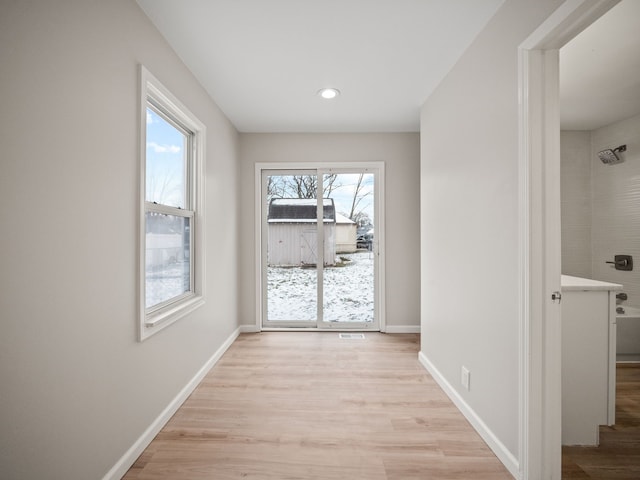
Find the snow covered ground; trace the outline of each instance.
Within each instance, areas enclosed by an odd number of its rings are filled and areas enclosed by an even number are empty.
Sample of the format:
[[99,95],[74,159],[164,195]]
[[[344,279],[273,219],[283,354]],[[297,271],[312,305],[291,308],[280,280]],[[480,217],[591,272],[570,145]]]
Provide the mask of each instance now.
[[[373,254],[367,250],[350,254],[339,254],[340,266],[324,268],[324,320],[338,322],[374,322],[374,283]],[[315,268],[288,267],[268,267],[268,320],[315,321],[317,316],[317,272]],[[188,266],[179,262],[156,270],[148,269],[146,279],[146,306],[149,307],[183,293],[188,282]]]
[[[349,254],[340,254],[337,256],[345,260],[339,266],[324,268],[324,320],[340,322],[374,322],[374,284],[373,253],[366,251]],[[317,284],[317,273],[315,268],[285,267],[268,267],[268,319],[272,321],[277,320],[300,320],[315,321],[317,314],[316,292]]]
[[187,262],[176,262],[157,269],[147,268],[146,275],[146,295],[145,304],[147,308],[170,299],[176,296],[182,295],[189,287],[189,267]]

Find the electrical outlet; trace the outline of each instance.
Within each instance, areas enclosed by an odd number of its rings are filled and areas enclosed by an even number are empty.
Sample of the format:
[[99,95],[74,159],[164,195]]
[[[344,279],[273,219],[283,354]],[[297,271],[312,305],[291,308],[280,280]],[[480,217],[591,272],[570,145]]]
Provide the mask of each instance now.
[[468,369],[462,365],[461,370],[461,383],[464,388],[468,391],[470,390],[470,373]]

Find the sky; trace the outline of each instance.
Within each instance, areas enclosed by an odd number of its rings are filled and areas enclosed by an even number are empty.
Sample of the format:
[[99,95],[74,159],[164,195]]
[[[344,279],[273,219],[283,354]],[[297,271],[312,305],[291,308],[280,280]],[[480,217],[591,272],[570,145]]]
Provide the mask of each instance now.
[[[333,189],[330,196],[334,201],[336,207],[336,211],[348,217],[350,212],[360,173],[340,173],[333,184]],[[369,216],[372,222],[374,217],[374,174],[370,173],[364,175],[359,194],[359,201],[354,211],[356,213],[363,211]],[[296,197],[296,194],[290,189],[283,192],[279,190],[282,184],[293,184],[293,175],[287,174],[285,175],[273,175],[269,176],[276,182],[277,197]]]
[[[180,130],[168,122],[151,108],[147,108],[146,167],[146,200],[172,206],[186,208],[184,185],[185,179],[185,157],[186,135]],[[336,211],[348,217],[359,177],[359,173],[339,173],[331,195],[336,206]],[[360,201],[355,209],[355,213],[363,211],[369,216],[372,222],[374,217],[373,205],[374,175],[370,173],[364,175],[363,181],[360,192]]]
[[[336,206],[336,211],[347,216],[350,212],[354,194],[359,176],[359,174],[339,174],[336,183],[342,185],[333,191],[331,195]],[[374,174],[365,174],[363,181],[363,187],[360,192],[361,199],[355,210],[356,213],[362,210],[367,213],[373,223],[374,178]]]
[[186,208],[185,199],[185,153],[186,135],[168,122],[150,108],[147,108],[146,170],[146,200],[176,207]]

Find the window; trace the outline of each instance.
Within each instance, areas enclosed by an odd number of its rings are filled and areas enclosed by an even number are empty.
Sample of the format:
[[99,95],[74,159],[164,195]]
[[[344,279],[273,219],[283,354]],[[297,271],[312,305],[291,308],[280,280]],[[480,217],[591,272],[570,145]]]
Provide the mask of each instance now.
[[203,304],[203,221],[202,188],[205,128],[164,86],[143,67],[141,67],[142,94],[141,99],[141,167],[140,284],[140,341],[163,328]]

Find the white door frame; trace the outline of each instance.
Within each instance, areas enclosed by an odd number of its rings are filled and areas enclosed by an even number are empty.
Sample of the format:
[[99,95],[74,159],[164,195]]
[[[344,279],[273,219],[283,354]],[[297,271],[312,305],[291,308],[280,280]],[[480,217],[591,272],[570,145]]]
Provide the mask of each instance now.
[[551,300],[552,292],[560,291],[561,249],[560,224],[560,188],[559,49],[616,4],[620,0],[567,0],[531,35],[519,46],[519,122],[520,126],[519,179],[520,203],[519,207],[520,333],[520,418],[519,473],[522,480],[561,479],[561,318],[560,305]]
[[[262,193],[263,189],[262,172],[266,170],[281,170],[285,171],[302,170],[313,170],[321,174],[334,171],[341,173],[368,171],[376,174],[374,197],[375,201],[374,218],[375,231],[374,253],[377,257],[376,261],[374,303],[376,321],[365,329],[386,332],[385,276],[385,164],[380,160],[370,162],[346,162],[342,163],[326,162],[305,163],[299,162],[255,163],[255,250],[256,268],[255,272],[256,282],[256,331],[260,332],[264,330],[262,323],[265,300],[264,283],[266,279],[263,268],[266,263],[266,251],[263,245],[263,217]],[[333,331],[359,329],[355,326],[343,325],[331,325]],[[314,328],[308,327],[304,330],[328,330],[321,327]],[[318,230],[319,240],[322,233],[322,224]],[[291,328],[283,328],[275,330],[291,330]]]

